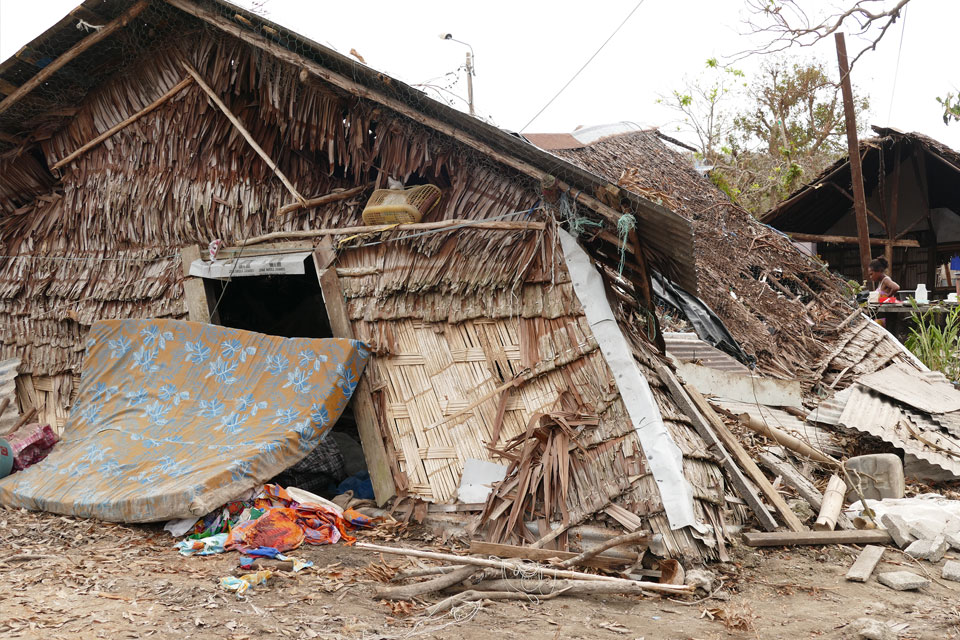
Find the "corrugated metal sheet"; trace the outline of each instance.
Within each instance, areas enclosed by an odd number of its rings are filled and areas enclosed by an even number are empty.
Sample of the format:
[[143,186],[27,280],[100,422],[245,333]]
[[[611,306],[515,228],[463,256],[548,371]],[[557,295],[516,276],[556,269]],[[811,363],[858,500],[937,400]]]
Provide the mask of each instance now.
[[[854,385],[839,421],[839,425],[874,436],[926,462],[951,473],[960,478],[960,441],[941,430],[939,424],[928,415],[902,409],[900,405],[859,385]],[[955,451],[958,457],[952,456],[940,450]],[[915,434],[919,435],[929,443],[922,442]]]
[[838,425],[843,411],[852,392],[849,387],[835,394],[832,398],[825,400],[816,406],[806,417],[807,421],[814,423],[830,425],[834,426]]
[[843,450],[833,439],[832,435],[827,431],[812,424],[802,421],[786,411],[753,403],[747,403],[721,398],[711,398],[709,402],[728,414],[739,415],[746,413],[754,417],[762,418],[768,425],[777,428],[806,442],[812,446],[829,455],[836,456],[842,456]]
[[960,393],[948,381],[936,382],[917,375],[918,371],[896,363],[884,369],[857,379],[858,384],[912,407],[927,413],[938,414],[956,411],[960,411]]
[[702,341],[695,333],[667,332],[663,333],[667,354],[682,362],[693,362],[712,369],[740,373],[751,373],[748,368],[731,356]]

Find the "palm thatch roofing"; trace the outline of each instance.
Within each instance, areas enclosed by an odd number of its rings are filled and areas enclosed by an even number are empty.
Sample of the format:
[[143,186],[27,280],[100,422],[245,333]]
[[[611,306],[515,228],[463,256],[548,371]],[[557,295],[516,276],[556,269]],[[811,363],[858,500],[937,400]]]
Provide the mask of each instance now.
[[819,263],[799,251],[784,235],[757,221],[751,214],[735,204],[693,166],[692,158],[675,150],[675,142],[655,129],[644,129],[628,122],[615,126],[579,130],[571,134],[530,134],[525,137],[560,157],[602,175],[626,189],[662,203],[691,221],[694,229],[695,263],[699,285],[699,295],[719,316],[748,353],[756,357],[760,371],[777,377],[801,379],[808,387],[820,381],[816,363],[828,355],[843,331],[838,326],[854,309],[842,296],[842,282]]

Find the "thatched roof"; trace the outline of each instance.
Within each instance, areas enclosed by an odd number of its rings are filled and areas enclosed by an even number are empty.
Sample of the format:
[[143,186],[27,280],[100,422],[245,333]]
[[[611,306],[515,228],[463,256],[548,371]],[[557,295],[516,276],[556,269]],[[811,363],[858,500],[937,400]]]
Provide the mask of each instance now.
[[[151,52],[162,56],[164,47],[157,46],[172,32],[188,33],[202,26],[217,28],[293,64],[309,66],[314,73],[338,86],[344,92],[398,112],[404,116],[428,125],[433,132],[465,142],[496,162],[504,163],[534,177],[556,176],[585,201],[600,197],[611,215],[624,211],[634,214],[649,259],[690,288],[696,289],[694,271],[686,265],[692,250],[689,227],[683,219],[663,207],[629,192],[618,192],[600,177],[544,152],[515,135],[452,108],[403,83],[250,12],[220,0],[145,0],[134,5],[121,0],[88,0],[0,66],[0,87],[9,90],[43,78],[39,86],[11,105],[4,105],[12,96],[0,102],[0,155],[4,148],[21,157],[76,114],[76,104],[90,92],[118,74],[135,72],[129,62]],[[0,193],[9,195],[8,206],[20,206],[48,187],[46,177],[19,168],[18,189],[0,185]],[[122,25],[47,77],[43,76],[76,46],[101,32],[87,33],[77,27],[80,20],[102,26],[120,18]],[[140,95],[116,97],[138,101],[155,93],[143,82]],[[72,147],[57,149],[66,154]]]
[[[944,207],[960,213],[960,153],[929,137],[918,133],[906,133],[893,128],[873,126],[877,137],[860,140],[860,151],[865,192],[870,195],[894,169],[896,153],[904,157],[911,153],[920,152],[925,162],[925,177],[929,206],[933,208]],[[852,202],[845,193],[852,193],[849,159],[845,155],[761,217],[761,221],[785,232],[797,232],[824,234],[852,209]],[[907,179],[914,180],[916,176],[910,175]],[[822,188],[832,185],[839,188]]]
[[747,352],[756,356],[760,370],[781,377],[794,377],[813,384],[811,365],[824,356],[837,336],[835,326],[853,310],[841,296],[841,283],[820,264],[800,252],[785,236],[758,222],[694,169],[692,158],[669,147],[657,131],[626,124],[620,130],[598,138],[589,130],[577,130],[571,135],[582,142],[576,148],[567,138],[529,136],[531,140],[553,145],[552,152],[648,198],[659,200],[691,221],[694,227],[695,259],[701,298],[713,308]]

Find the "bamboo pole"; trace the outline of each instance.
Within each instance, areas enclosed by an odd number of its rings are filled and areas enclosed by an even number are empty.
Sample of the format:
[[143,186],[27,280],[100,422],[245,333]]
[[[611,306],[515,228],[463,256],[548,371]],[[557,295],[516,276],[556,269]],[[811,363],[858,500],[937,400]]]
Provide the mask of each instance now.
[[773,439],[776,443],[820,463],[834,467],[839,466],[839,461],[814,448],[800,439],[766,423],[748,414],[742,414],[737,417],[741,423],[752,430]]
[[836,525],[837,520],[843,505],[844,498],[846,491],[846,484],[838,475],[832,475],[824,492],[820,510],[816,521],[813,528],[818,531],[833,531]]
[[373,183],[348,189],[339,192],[335,192],[303,201],[290,204],[279,208],[276,213],[277,216],[283,216],[298,210],[308,208],[313,208],[325,204],[345,199],[361,193],[370,187]]
[[517,231],[537,230],[542,231],[546,228],[546,224],[542,222],[502,221],[486,221],[454,219],[437,222],[362,226],[318,229],[297,231],[278,231],[251,238],[242,242],[239,246],[248,246],[279,239],[295,239],[312,238],[325,236],[363,234],[390,231],[438,230],[460,228],[470,228],[484,230]]
[[193,67],[187,62],[182,60],[181,64],[203,90],[237,129],[252,148],[266,163],[297,201],[303,205],[307,201],[296,189],[269,156],[255,140],[239,120]]
[[149,4],[148,0],[142,0],[132,6],[122,14],[82,40],[67,50],[37,73],[0,102],[0,113],[5,112],[17,102],[43,83],[61,68],[90,48],[127,24],[134,18],[146,9]]
[[376,552],[434,559],[460,564],[511,570],[522,569],[535,569],[540,575],[552,577],[605,582],[649,590],[673,593],[689,593],[691,588],[681,585],[670,585],[637,581],[573,571],[555,569],[527,563],[516,563],[497,559],[479,558],[468,556],[459,556],[452,554],[386,546],[362,542],[358,542],[353,546]]
[[106,131],[69,154],[51,166],[51,170],[56,170],[70,162],[134,122],[153,111],[166,102],[184,88],[193,82],[192,78],[188,77],[183,79],[151,104]]

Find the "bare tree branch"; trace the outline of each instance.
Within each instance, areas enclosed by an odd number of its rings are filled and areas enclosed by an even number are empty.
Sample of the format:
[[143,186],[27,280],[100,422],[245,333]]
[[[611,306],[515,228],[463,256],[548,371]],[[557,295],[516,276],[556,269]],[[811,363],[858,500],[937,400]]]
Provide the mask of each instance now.
[[851,60],[848,66],[853,67],[857,60],[868,51],[874,50],[889,29],[901,16],[902,10],[911,0],[898,0],[891,6],[892,0],[856,0],[846,11],[831,14],[818,21],[810,17],[804,9],[805,0],[746,0],[747,9],[751,15],[745,22],[750,33],[765,36],[768,42],[758,48],[742,51],[732,56],[732,62],[757,53],[778,53],[795,46],[808,47],[839,31],[846,30],[851,36],[867,40],[865,45]]

